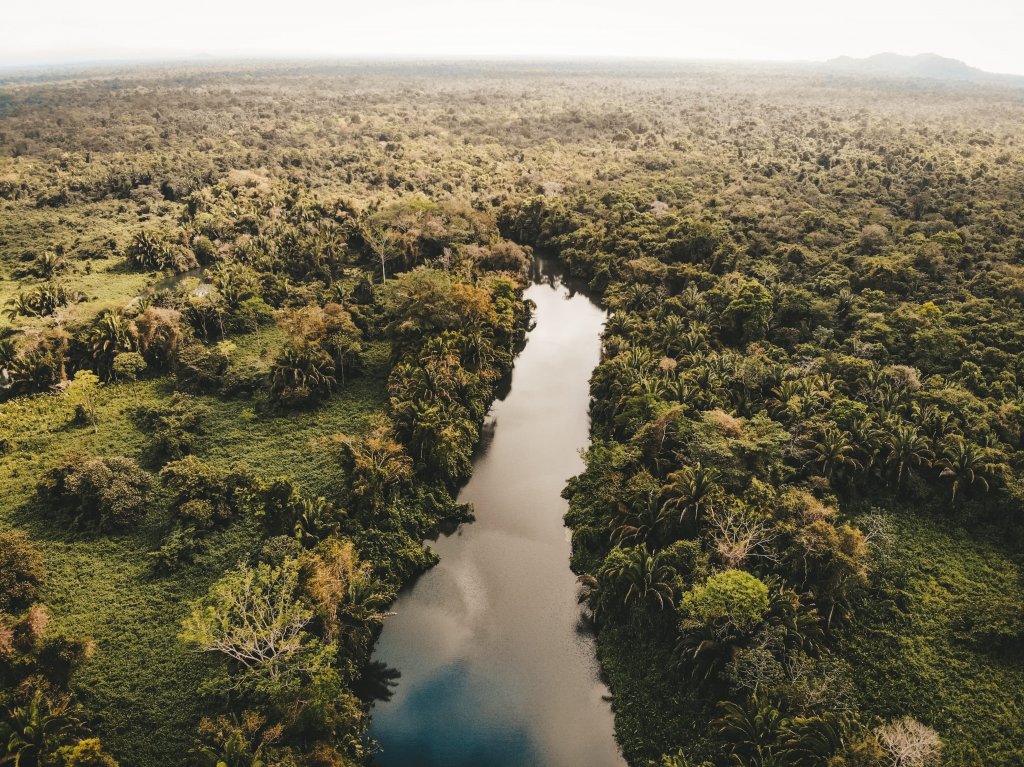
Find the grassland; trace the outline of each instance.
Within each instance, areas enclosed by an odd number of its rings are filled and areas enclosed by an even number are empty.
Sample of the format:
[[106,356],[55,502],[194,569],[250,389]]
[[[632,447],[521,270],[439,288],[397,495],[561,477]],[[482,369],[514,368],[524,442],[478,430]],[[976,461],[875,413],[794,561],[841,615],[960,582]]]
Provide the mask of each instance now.
[[[75,678],[74,688],[97,720],[96,732],[127,765],[175,764],[194,745],[196,727],[208,704],[196,692],[213,669],[212,659],[189,650],[177,637],[190,602],[201,596],[218,577],[250,554],[259,541],[258,521],[249,518],[211,536],[195,563],[170,576],[155,573],[151,555],[168,526],[167,497],[158,491],[143,525],[131,534],[103,536],[69,530],[37,506],[34,493],[36,480],[65,452],[80,451],[101,455],[125,455],[144,462],[148,439],[132,415],[139,406],[155,405],[169,398],[174,389],[166,378],[111,385],[101,389],[97,429],[71,425],[72,411],[57,393],[21,398],[0,405],[0,427],[12,446],[0,463],[0,526],[24,529],[42,548],[50,575],[44,598],[51,607],[57,629],[94,639],[95,657]],[[243,461],[259,474],[291,476],[307,493],[330,495],[339,475],[332,456],[311,444],[318,438],[338,433],[358,434],[369,418],[383,410],[386,403],[384,384],[389,367],[389,345],[376,342],[367,350],[367,372],[317,410],[286,414],[256,414],[249,400],[200,396],[210,413],[195,451],[198,456],[225,467]],[[237,338],[239,364],[257,364],[268,359],[281,341],[273,333]]]

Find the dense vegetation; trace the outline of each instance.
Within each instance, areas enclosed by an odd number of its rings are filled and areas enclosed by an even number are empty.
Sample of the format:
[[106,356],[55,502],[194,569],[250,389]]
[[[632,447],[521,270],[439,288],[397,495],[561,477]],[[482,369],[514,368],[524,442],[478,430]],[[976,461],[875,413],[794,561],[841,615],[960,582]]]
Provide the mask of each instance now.
[[354,66],[95,73],[0,84],[0,287],[9,323],[0,332],[0,531],[0,756],[44,765],[347,764],[365,762],[367,706],[359,696],[376,632],[398,587],[433,562],[421,540],[441,522],[465,517],[453,494],[467,477],[480,423],[528,321],[520,291],[532,248],[554,251],[611,311],[592,391],[593,438],[585,472],[568,485],[575,566],[596,625],[624,752],[632,764],[1014,765],[1024,758],[1024,580],[1021,573],[1024,303],[1024,94],[1018,91],[693,68],[377,68]]
[[[612,311],[604,336],[604,357],[591,382],[594,441],[583,473],[567,488],[576,567],[603,640],[604,661],[621,696],[619,732],[631,758],[684,748],[679,757],[743,764],[937,764],[942,734],[950,764],[1016,764],[1021,760],[1024,623],[1019,564],[1022,440],[1021,205],[1019,136],[971,134],[964,145],[946,121],[920,127],[872,125],[863,113],[806,123],[784,111],[764,122],[771,151],[749,137],[737,138],[727,186],[710,196],[664,181],[566,197],[525,200],[502,209],[505,234],[558,253]],[[965,578],[962,569],[981,540],[1006,559]],[[633,676],[656,668],[668,677],[650,691]],[[896,762],[894,741],[912,741],[915,758]],[[667,717],[685,724],[682,733],[663,727]]]

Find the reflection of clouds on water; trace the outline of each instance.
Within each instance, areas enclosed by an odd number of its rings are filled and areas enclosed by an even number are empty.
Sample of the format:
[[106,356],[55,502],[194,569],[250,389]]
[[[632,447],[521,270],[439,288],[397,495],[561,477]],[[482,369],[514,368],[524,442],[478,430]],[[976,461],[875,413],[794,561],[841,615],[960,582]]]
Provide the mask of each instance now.
[[571,298],[556,269],[543,261],[535,265],[535,281],[525,296],[536,302],[536,325],[515,365],[507,398],[495,403],[488,420],[486,441],[474,458],[474,475],[458,499],[473,504],[476,521],[431,544],[442,561],[399,598],[395,617],[387,621],[376,656],[403,673],[392,701],[376,705],[371,733],[385,749],[378,762],[385,767],[457,767],[464,765],[563,767],[620,767],[623,763],[612,734],[612,716],[598,672],[592,635],[581,630],[576,580],[569,568],[570,541],[562,520],[568,504],[559,496],[566,480],[584,468],[579,452],[589,438],[589,377],[600,356],[599,334],[606,315],[580,293]]
[[417,765],[443,765],[447,767],[522,767],[542,763],[531,740],[528,724],[511,721],[506,710],[494,703],[501,698],[500,692],[469,672],[465,665],[456,663],[438,669],[435,674],[417,684],[407,697],[401,711],[388,713],[381,717],[380,725],[386,728],[387,737],[377,761],[382,765],[413,767]]

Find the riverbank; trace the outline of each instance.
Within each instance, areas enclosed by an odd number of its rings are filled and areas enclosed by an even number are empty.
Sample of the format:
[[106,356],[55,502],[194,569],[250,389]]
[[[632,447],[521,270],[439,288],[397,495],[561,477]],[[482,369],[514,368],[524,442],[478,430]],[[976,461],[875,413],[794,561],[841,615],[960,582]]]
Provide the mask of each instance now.
[[394,604],[395,616],[387,621],[374,657],[402,673],[391,700],[374,706],[371,734],[380,744],[379,765],[468,765],[568,767],[581,764],[612,767],[623,764],[613,737],[612,714],[596,662],[594,640],[581,626],[576,580],[569,567],[570,547],[562,518],[568,505],[560,496],[566,480],[583,468],[579,453],[589,440],[587,407],[590,373],[599,361],[604,312],[565,283],[556,263],[538,256],[524,298],[535,303],[534,324],[514,365],[508,394],[492,406],[483,431],[488,436],[474,460],[473,475],[457,500],[473,505],[475,520],[431,544],[441,562],[418,579]]

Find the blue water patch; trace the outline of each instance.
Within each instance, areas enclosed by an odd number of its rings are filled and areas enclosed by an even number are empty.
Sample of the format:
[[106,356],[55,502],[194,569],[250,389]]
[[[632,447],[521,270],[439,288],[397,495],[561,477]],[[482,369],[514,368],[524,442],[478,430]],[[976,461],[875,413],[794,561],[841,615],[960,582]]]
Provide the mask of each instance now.
[[466,664],[456,663],[440,669],[435,675],[423,680],[404,695],[401,704],[375,716],[373,728],[387,731],[386,748],[376,756],[375,763],[383,767],[525,767],[541,764],[542,760],[525,723],[517,723],[511,711],[503,712],[493,704],[503,697],[498,681],[482,679],[470,672]]

